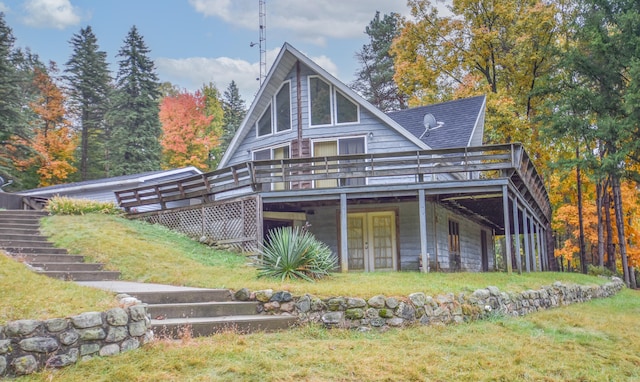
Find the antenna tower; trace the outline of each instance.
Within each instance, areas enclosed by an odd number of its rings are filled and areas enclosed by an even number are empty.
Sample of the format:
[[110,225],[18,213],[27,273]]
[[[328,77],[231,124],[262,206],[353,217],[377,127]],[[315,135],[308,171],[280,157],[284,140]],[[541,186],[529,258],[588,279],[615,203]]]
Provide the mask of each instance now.
[[261,86],[266,76],[266,13],[266,0],[259,0],[259,40],[260,62],[260,71],[259,82]]

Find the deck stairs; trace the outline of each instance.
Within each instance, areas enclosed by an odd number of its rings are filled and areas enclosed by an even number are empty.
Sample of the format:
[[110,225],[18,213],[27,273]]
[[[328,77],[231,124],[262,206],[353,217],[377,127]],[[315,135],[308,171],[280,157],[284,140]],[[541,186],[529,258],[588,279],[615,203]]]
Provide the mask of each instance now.
[[186,290],[164,291],[134,292],[127,293],[147,304],[154,333],[161,338],[201,337],[227,331],[246,333],[257,331],[270,331],[286,329],[297,323],[297,316],[282,316],[257,314],[258,302],[234,301],[231,291],[224,289],[204,289],[190,288]]
[[23,210],[0,210],[0,249],[13,258],[24,263],[34,271],[40,274],[59,279],[73,281],[94,281],[117,280],[120,276],[120,272],[103,270],[103,264],[97,263],[86,263],[83,255],[69,255],[65,248],[57,248],[41,234],[39,220],[47,213],[43,211]]

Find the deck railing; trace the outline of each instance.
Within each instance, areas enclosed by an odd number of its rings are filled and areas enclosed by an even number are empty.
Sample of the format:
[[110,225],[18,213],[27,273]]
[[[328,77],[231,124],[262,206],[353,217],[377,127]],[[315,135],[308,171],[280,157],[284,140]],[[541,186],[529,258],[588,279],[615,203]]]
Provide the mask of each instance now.
[[164,210],[169,202],[191,199],[214,200],[216,194],[248,187],[253,191],[273,191],[309,188],[352,187],[363,185],[366,178],[371,185],[380,180],[391,178],[401,183],[414,182],[437,181],[440,174],[448,174],[458,180],[483,178],[488,179],[518,175],[533,198],[546,216],[550,217],[550,206],[543,182],[521,144],[507,144],[424,151],[371,154],[341,155],[321,157],[251,161],[210,172],[160,184],[140,187],[116,192],[118,204],[127,210],[146,205],[159,204]]

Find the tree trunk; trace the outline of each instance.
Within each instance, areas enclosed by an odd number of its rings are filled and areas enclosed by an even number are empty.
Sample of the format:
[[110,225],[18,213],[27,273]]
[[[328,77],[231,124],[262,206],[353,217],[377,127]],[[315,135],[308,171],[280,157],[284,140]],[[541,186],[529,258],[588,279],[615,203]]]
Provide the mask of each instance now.
[[[582,186],[580,166],[579,162],[576,166],[577,186],[578,207],[579,231],[579,243],[580,255],[581,271],[583,274],[587,274],[587,269],[585,249],[584,229],[583,216]],[[576,147],[576,158],[580,159],[579,158],[579,149],[580,148]]]
[[616,175],[612,175],[612,186],[614,201],[614,205],[616,225],[618,232],[618,239],[625,283],[627,287],[630,287],[630,282],[629,271],[626,247],[626,242],[624,226],[622,203],[620,185],[620,178]]
[[637,289],[637,282],[635,273],[635,269],[634,267],[630,267],[630,272],[629,270],[630,276],[630,280],[631,288],[633,289]]
[[603,214],[602,210],[603,206],[603,191],[602,193],[603,186],[602,181],[598,181],[596,185],[596,194],[597,216],[597,227],[598,243],[597,247],[598,251],[598,266],[602,269],[604,266],[604,237]]
[[608,190],[608,186],[605,186],[603,192],[604,190],[604,198],[603,202],[604,206],[605,222],[606,231],[607,253],[607,264],[609,269],[613,272],[617,272],[616,265],[615,254],[615,250],[613,242],[613,234],[611,216],[610,212],[611,210],[611,197]]

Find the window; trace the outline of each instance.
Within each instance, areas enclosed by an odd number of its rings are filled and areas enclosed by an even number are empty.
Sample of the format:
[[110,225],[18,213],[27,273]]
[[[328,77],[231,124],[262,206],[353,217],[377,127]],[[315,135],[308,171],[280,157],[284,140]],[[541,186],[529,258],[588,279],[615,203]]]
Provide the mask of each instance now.
[[345,95],[323,80],[316,76],[309,76],[309,94],[310,126],[321,126],[325,125],[355,123],[359,121],[359,106]]
[[[313,143],[313,157],[323,157],[339,155],[358,154],[365,154],[365,137],[351,137],[349,138],[343,138],[331,141],[318,141]],[[324,180],[316,180],[315,185],[316,188],[329,187],[337,187],[338,183],[338,179],[328,179]],[[349,178],[340,180],[340,186],[351,185],[365,185],[365,178]],[[345,171],[350,172],[357,171],[359,166],[352,164],[356,161],[344,160],[346,161],[340,161],[340,165],[345,165]],[[338,172],[341,166],[337,166],[338,162],[329,160],[326,164],[327,168],[325,171],[328,173],[333,173]],[[321,164],[317,161],[316,165]]]
[[449,220],[449,254],[450,270],[461,270],[460,244],[459,223],[451,220]]
[[271,114],[271,107],[269,104],[269,106],[259,120],[257,125],[258,135],[259,136],[263,136],[268,135],[272,133]]
[[340,92],[336,91],[336,124],[358,122],[358,106],[353,102],[343,95]]
[[310,77],[309,82],[310,103],[311,125],[313,126],[332,124],[331,115],[331,98],[330,85],[322,80],[318,77]]
[[286,131],[291,129],[291,111],[290,88],[290,82],[287,80],[273,98],[272,101],[261,116],[256,125],[257,137],[260,137],[270,135],[274,133],[274,124],[276,133]]
[[285,83],[277,94],[275,99],[276,111],[276,131],[280,132],[291,129],[291,112],[290,93],[290,89],[289,82]]

